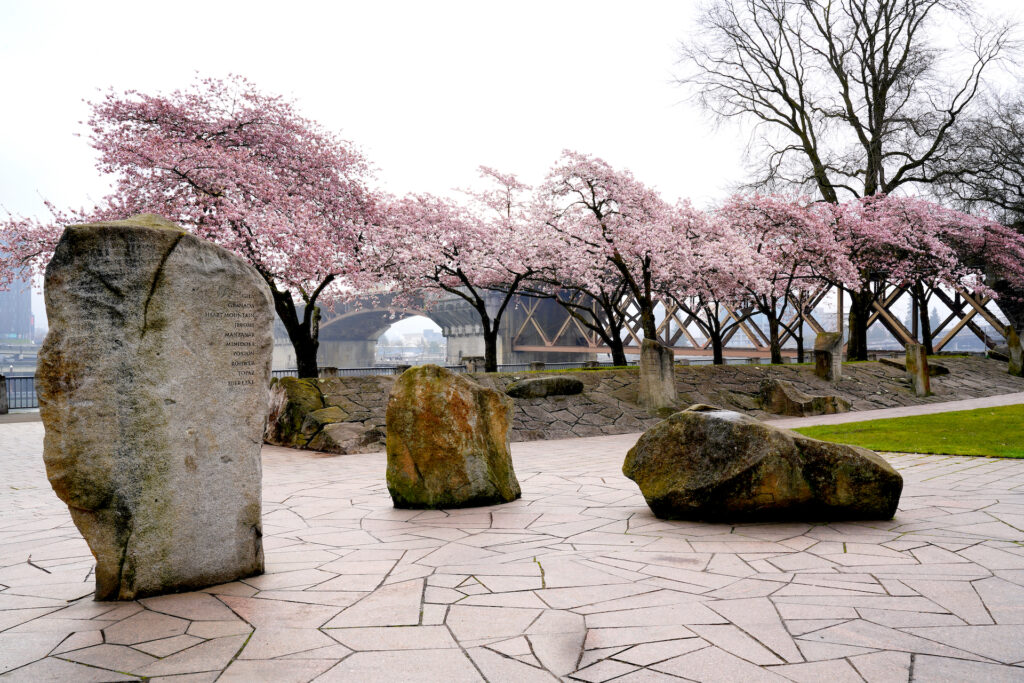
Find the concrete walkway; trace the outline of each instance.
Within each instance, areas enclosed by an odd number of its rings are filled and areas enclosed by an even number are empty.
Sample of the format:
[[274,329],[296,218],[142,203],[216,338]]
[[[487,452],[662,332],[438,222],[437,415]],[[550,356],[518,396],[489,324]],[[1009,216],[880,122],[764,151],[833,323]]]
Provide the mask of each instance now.
[[1011,405],[1024,404],[1024,392],[947,402],[916,405],[893,408],[853,412],[831,415],[794,418],[783,418],[767,420],[770,424],[788,429],[819,425],[831,425],[879,419],[895,418]]
[[206,590],[122,603],[92,602],[94,558],[46,481],[41,459],[42,424],[25,423],[0,426],[0,681],[174,681],[187,682],[424,681],[793,681],[1024,681],[1024,460],[931,456],[889,456],[906,481],[898,514],[890,521],[828,523],[714,524],[662,521],[652,516],[635,484],[621,475],[623,457],[637,435],[513,443],[513,458],[524,496],[509,505],[444,511],[395,510],[385,489],[383,453],[330,457],[315,453],[265,446],[263,509],[266,574]]

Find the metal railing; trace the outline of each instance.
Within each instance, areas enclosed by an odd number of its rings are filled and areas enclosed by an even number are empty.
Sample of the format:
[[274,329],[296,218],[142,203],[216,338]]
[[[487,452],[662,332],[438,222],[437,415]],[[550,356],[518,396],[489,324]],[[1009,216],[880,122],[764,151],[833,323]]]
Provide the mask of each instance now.
[[35,388],[35,379],[33,375],[23,376],[9,376],[6,377],[8,401],[8,405],[10,409],[27,409],[38,408],[38,403]]

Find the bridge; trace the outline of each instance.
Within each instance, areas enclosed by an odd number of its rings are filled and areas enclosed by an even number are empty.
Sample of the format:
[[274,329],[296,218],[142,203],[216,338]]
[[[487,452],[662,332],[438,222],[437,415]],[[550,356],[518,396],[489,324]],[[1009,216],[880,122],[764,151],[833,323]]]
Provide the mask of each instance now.
[[[367,367],[374,365],[376,341],[394,322],[414,316],[425,316],[438,325],[447,341],[447,364],[459,364],[463,357],[484,355],[482,331],[476,311],[456,294],[432,294],[401,303],[389,296],[367,297],[324,311],[320,328],[319,362],[322,366]],[[590,360],[609,351],[597,334],[570,316],[553,300],[519,296],[510,303],[502,321],[498,345],[498,363],[509,364],[533,361],[572,362]],[[1004,343],[1007,319],[994,301],[965,291],[931,290],[932,340],[935,351],[952,350],[983,351]],[[921,339],[916,306],[905,287],[884,285],[869,321],[869,344],[872,348],[893,350]],[[810,350],[817,332],[842,329],[843,294],[834,287],[822,287],[801,301],[793,300],[787,320],[805,337],[801,341],[788,332],[782,338],[784,356],[795,358],[799,341]],[[657,315],[659,340],[682,357],[711,356],[711,347],[691,318],[670,303],[659,304]],[[762,320],[742,306],[725,313],[739,322],[726,338],[725,357],[769,358],[769,336]],[[624,336],[626,355],[638,355],[642,334],[637,306],[628,304]],[[279,355],[291,353],[286,337],[277,341],[275,367],[294,367],[294,356],[290,363]],[[496,310],[502,297],[495,292],[487,297],[489,310]]]

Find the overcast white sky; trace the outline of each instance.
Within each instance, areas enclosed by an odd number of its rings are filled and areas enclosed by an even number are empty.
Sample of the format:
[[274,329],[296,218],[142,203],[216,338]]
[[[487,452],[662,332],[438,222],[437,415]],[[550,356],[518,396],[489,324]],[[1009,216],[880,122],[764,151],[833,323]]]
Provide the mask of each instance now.
[[0,0],[0,88],[6,102],[0,111],[0,205],[15,213],[44,214],[43,197],[63,206],[81,206],[104,195],[107,182],[94,171],[94,156],[80,123],[88,113],[84,102],[105,87],[168,90],[187,85],[196,72],[207,75],[243,74],[264,90],[293,96],[303,113],[360,145],[378,169],[379,182],[392,192],[423,191],[442,193],[471,184],[481,163],[517,173],[527,182],[536,182],[564,147],[600,155],[614,165],[626,167],[669,197],[686,196],[701,204],[721,194],[741,175],[736,131],[714,132],[671,82],[676,42],[690,30],[694,4],[689,2],[289,2],[28,2]]
[[[423,191],[442,193],[471,184],[481,163],[516,173],[526,182],[537,182],[564,147],[596,154],[661,190],[667,198],[688,197],[701,206],[719,197],[744,176],[740,158],[745,136],[735,128],[716,130],[671,82],[678,41],[692,32],[697,2],[528,1],[510,2],[271,2],[63,2],[0,0],[0,93],[0,205],[13,213],[44,215],[43,197],[63,206],[83,206],[105,194],[106,180],[98,175],[81,121],[87,114],[86,101],[107,87],[160,91],[186,86],[196,75],[244,74],[265,91],[287,94],[297,101],[301,112],[358,144],[378,169],[379,183],[392,192]],[[1012,10],[1020,0],[990,1],[982,4]]]

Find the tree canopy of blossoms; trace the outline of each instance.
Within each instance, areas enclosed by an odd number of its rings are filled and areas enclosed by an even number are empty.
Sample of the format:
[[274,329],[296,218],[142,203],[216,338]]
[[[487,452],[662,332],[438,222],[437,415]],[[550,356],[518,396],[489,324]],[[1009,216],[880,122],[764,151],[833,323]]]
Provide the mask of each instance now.
[[1014,325],[1024,324],[1024,236],[985,217],[972,216],[919,198],[875,195],[834,205],[775,195],[736,195],[705,213],[682,201],[672,205],[633,175],[591,155],[565,150],[536,189],[512,176],[481,166],[487,187],[466,193],[466,202],[416,193],[396,199],[371,190],[368,161],[353,146],[299,115],[291,101],[262,93],[244,78],[198,79],[190,88],[159,95],[111,91],[94,103],[88,124],[100,171],[113,176],[114,190],[94,208],[66,212],[50,205],[51,220],[11,217],[0,224],[0,286],[26,267],[38,274],[48,262],[64,225],[156,212],[235,253],[253,265],[270,287],[278,314],[295,349],[300,377],[316,376],[320,307],[346,295],[391,291],[408,296],[427,290],[462,298],[478,313],[485,344],[486,370],[496,370],[500,326],[517,293],[555,298],[575,319],[602,337],[617,363],[625,363],[624,335],[634,314],[646,339],[659,338],[659,306],[671,301],[711,344],[716,362],[722,362],[725,344],[740,329],[757,342],[750,317],[764,318],[773,362],[780,362],[784,339],[793,337],[802,351],[802,318],[812,293],[829,283],[850,292],[849,358],[866,359],[867,322],[891,286],[909,293],[919,305],[924,341],[931,344],[928,299],[950,289],[998,298]]
[[561,260],[557,263],[559,278],[591,290],[608,289],[607,269],[615,270],[638,308],[642,330],[646,338],[657,339],[655,308],[658,302],[657,279],[669,269],[687,269],[687,263],[668,263],[664,257],[677,229],[673,208],[653,190],[634,178],[628,171],[615,169],[599,158],[566,150],[554,164],[538,191],[536,210],[547,232],[560,243]]
[[485,344],[485,371],[497,372],[497,344],[502,318],[523,283],[537,271],[530,257],[536,253],[535,232],[528,229],[523,195],[529,188],[512,176],[481,166],[480,173],[489,183],[488,189],[470,193],[472,201],[467,205],[427,194],[412,195],[392,200],[387,211],[387,227],[376,234],[380,251],[389,253],[389,265],[383,276],[395,292],[409,294],[426,290],[438,290],[461,298],[473,307],[479,317]]
[[[842,280],[850,294],[848,358],[855,360],[867,360],[867,324],[875,305],[881,303],[889,284],[911,292],[921,307],[925,342],[931,344],[924,285],[933,288],[940,286],[984,289],[981,274],[960,256],[953,244],[965,240],[978,224],[974,217],[920,198],[891,195],[874,195],[835,206],[832,230],[853,268],[852,276]],[[996,244],[990,243],[984,247],[991,250]],[[883,319],[883,324],[893,324]]]
[[679,237],[667,246],[677,253],[668,255],[669,262],[688,264],[688,269],[666,269],[659,281],[659,288],[664,299],[673,303],[686,316],[683,325],[693,324],[711,344],[714,364],[724,364],[724,349],[727,340],[741,328],[745,327],[747,316],[739,311],[745,307],[750,310],[747,292],[743,284],[754,279],[755,253],[734,226],[723,220],[713,212],[694,214],[688,204],[681,204],[679,214],[683,228]]
[[718,219],[731,226],[753,254],[752,269],[740,274],[746,278],[740,285],[758,313],[764,317],[768,330],[768,339],[772,363],[781,363],[782,336],[784,332],[801,339],[803,318],[799,316],[788,323],[787,314],[795,308],[808,292],[820,286],[824,280],[842,280],[849,276],[848,262],[826,219],[829,214],[826,206],[778,195],[733,195],[717,211]]
[[55,212],[53,222],[12,218],[5,233],[10,259],[40,270],[48,259],[64,224],[147,213],[157,213],[232,251],[252,264],[271,288],[277,312],[294,346],[300,377],[317,375],[319,304],[361,285],[372,253],[364,249],[368,227],[377,222],[377,200],[367,186],[368,162],[355,148],[298,114],[292,102],[262,93],[242,77],[197,80],[189,89],[154,95],[134,91],[112,92],[93,104],[89,125],[92,145],[99,153],[98,169],[115,177],[114,191],[95,208],[69,213]]

